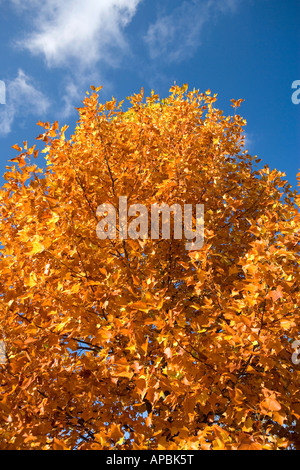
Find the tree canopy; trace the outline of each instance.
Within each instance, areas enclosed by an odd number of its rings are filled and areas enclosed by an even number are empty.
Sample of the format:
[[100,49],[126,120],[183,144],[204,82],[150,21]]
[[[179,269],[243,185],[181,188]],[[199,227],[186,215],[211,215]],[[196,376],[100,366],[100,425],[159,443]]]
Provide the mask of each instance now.
[[[6,359],[0,366],[0,449],[189,449],[295,449],[300,447],[300,369],[292,358],[294,341],[299,339],[300,272],[299,263],[299,192],[292,189],[280,171],[258,167],[259,158],[250,156],[244,145],[246,120],[236,112],[243,100],[232,100],[234,115],[226,116],[216,106],[217,95],[174,85],[164,100],[154,93],[145,98],[143,91],[130,97],[126,110],[114,99],[103,104],[99,102],[99,88],[92,90],[83,101],[74,135],[66,139],[67,126],[39,122],[44,132],[37,138],[44,142],[46,169],[38,168],[34,161],[38,152],[35,147],[14,145],[18,153],[7,170],[0,196],[0,226],[2,246],[0,260],[0,338],[5,344]],[[129,204],[181,204],[204,204],[204,243],[200,250],[186,250],[185,239],[176,239],[172,230],[169,239],[98,238],[96,228],[100,220],[96,207],[108,203],[118,207],[119,196],[126,196]]]

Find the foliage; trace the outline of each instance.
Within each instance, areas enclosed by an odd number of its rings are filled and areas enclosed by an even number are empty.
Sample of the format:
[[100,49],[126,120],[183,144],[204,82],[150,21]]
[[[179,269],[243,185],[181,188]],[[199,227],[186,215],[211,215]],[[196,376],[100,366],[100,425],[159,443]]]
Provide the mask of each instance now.
[[[2,249],[0,260],[1,339],[5,340],[7,361],[0,366],[0,448],[5,449],[270,449],[300,448],[300,429],[299,366],[292,363],[292,342],[299,339],[299,194],[282,178],[286,175],[266,167],[257,170],[258,157],[251,157],[243,145],[245,120],[235,112],[243,100],[232,100],[234,116],[226,116],[214,105],[217,96],[173,85],[165,101],[153,93],[144,100],[143,90],[130,98],[130,107],[125,112],[115,99],[99,104],[97,88],[84,99],[75,133],[68,140],[65,136],[67,125],[59,131],[58,122],[41,124],[44,132],[37,138],[45,143],[46,170],[41,170],[33,162],[38,153],[35,147],[13,146],[19,153],[8,167],[0,196]],[[186,251],[185,240],[99,239],[96,234],[98,205],[108,202],[117,207],[119,196],[128,196],[128,204],[180,203],[205,204],[205,236],[203,249],[196,251]]]

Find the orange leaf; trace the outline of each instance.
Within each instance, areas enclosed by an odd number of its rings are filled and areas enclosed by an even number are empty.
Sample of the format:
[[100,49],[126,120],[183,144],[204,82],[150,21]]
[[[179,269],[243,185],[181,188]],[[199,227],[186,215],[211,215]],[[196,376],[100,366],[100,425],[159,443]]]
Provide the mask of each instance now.
[[69,450],[68,446],[61,440],[59,440],[56,438],[54,438],[53,446],[53,450]]
[[280,404],[275,398],[271,397],[270,397],[263,400],[260,405],[262,410],[267,411],[278,411],[281,409],[281,405]]

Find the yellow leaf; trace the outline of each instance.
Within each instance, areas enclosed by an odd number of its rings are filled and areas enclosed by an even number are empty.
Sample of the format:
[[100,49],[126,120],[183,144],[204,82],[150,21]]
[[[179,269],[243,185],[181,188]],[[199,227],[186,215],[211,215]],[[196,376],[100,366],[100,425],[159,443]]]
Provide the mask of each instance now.
[[38,239],[35,236],[35,239],[32,244],[32,248],[30,252],[28,252],[28,255],[31,256],[41,252],[44,250],[44,246],[40,243]]
[[142,311],[147,313],[152,307],[147,305],[147,304],[141,301],[137,301],[130,304],[129,305],[131,308]]
[[53,446],[53,450],[69,450],[68,446],[61,440],[59,440],[56,438],[54,438]]
[[69,323],[70,319],[71,318],[66,318],[65,320],[60,323],[56,326],[56,331],[60,332],[58,331],[60,331]]
[[148,346],[148,338],[147,338],[145,343],[142,345],[141,344],[141,349],[143,350],[145,355],[147,354]]

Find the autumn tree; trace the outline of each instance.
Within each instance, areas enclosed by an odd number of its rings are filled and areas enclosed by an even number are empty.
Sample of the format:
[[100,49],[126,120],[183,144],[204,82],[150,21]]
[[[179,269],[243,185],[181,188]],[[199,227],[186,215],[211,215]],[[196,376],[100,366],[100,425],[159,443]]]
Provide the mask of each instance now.
[[[217,97],[209,92],[190,91],[184,87],[172,86],[169,96],[163,100],[153,92],[146,99],[142,92],[132,96],[125,110],[114,98],[102,105],[95,87],[83,101],[74,135],[65,137],[67,125],[60,130],[58,124],[41,123],[46,165],[44,171],[35,165],[36,147],[14,146],[18,153],[7,170],[0,196],[1,229],[0,285],[1,339],[5,344],[6,359],[0,368],[0,449],[7,449],[294,449],[300,446],[300,374],[298,362],[292,360],[293,342],[299,339],[300,272],[299,267],[299,194],[284,179],[284,174],[267,166],[259,170],[257,157],[250,156],[244,146],[244,129],[246,122],[236,111],[243,100],[232,100],[233,116],[226,116],[215,105]],[[200,250],[187,250],[185,237],[177,239],[172,228],[169,238],[120,238],[99,238],[96,229],[102,217],[97,211],[99,205],[106,203],[118,207],[120,196],[126,196],[129,204],[143,204],[149,212],[152,204],[204,204],[204,243]]]

